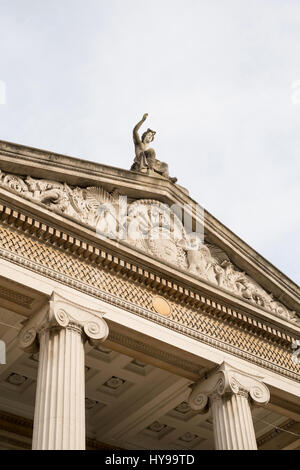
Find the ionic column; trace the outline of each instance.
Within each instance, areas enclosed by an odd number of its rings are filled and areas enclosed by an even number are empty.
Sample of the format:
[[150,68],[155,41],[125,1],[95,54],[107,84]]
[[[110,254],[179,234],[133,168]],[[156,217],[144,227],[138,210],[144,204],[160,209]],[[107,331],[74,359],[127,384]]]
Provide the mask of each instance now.
[[255,450],[257,447],[253,423],[250,405],[250,400],[259,406],[268,403],[270,397],[269,390],[262,381],[262,377],[247,374],[242,371],[238,370],[224,362],[218,369],[213,372],[205,379],[200,381],[194,385],[189,398],[189,403],[191,408],[200,412],[206,410],[210,406],[212,414],[215,445],[216,449],[221,450]]
[[100,313],[96,310],[78,304],[72,300],[66,299],[55,291],[46,307],[32,318],[28,322],[21,331],[19,337],[20,346],[28,352],[40,351],[37,384],[32,448],[36,450],[66,450],[85,449],[85,369],[84,344],[86,340],[93,344],[105,340],[108,335],[108,328]]

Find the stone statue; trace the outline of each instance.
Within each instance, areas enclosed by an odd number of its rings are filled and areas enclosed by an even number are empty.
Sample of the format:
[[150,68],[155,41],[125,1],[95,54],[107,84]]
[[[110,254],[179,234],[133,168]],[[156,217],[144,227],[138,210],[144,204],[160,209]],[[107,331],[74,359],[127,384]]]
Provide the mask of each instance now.
[[157,173],[168,179],[173,183],[176,183],[177,178],[173,178],[169,177],[168,165],[167,164],[156,159],[156,154],[153,148],[150,148],[150,144],[154,139],[156,132],[148,128],[142,135],[141,139],[138,132],[142,124],[144,123],[148,116],[148,114],[144,114],[143,118],[136,125],[133,130],[133,139],[135,147],[135,158],[131,170],[145,172],[149,174]]

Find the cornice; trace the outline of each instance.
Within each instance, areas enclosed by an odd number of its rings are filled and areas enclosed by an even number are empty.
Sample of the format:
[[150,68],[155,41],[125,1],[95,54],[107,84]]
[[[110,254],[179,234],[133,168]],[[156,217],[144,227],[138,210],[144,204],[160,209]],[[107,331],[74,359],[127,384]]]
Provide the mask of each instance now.
[[[197,279],[170,266],[171,270],[165,265],[142,254],[138,258],[136,253],[132,248],[113,241],[99,240],[94,232],[73,222],[69,223],[59,215],[55,215],[55,225],[53,218],[53,213],[44,208],[29,202],[25,211],[23,207],[15,210],[8,206],[1,203],[4,198],[0,196],[0,220],[4,223],[45,243],[56,247],[97,266],[101,266],[120,273],[131,279],[136,280],[175,300],[197,307],[211,314],[221,316],[224,320],[229,319],[239,325],[244,325],[248,328],[261,330],[266,337],[275,337],[284,342],[291,342],[300,334],[300,327],[274,315],[228,292]],[[20,199],[17,195],[9,195],[9,205],[17,207]],[[63,230],[60,226],[62,221]],[[21,200],[23,206],[25,202]]]
[[[286,359],[290,356],[290,343],[294,339],[283,331],[277,330],[262,322],[254,324],[253,319],[235,311],[224,310],[220,305],[202,296],[193,299],[190,315],[195,311],[205,315],[213,321],[214,316],[219,315],[220,321],[233,327],[232,332],[238,340],[235,332],[239,332],[238,337],[253,334],[261,338],[262,342],[267,341],[264,348],[271,348],[267,355],[262,356],[239,347],[238,345],[231,344],[213,335],[207,334],[185,325],[182,321],[172,320],[159,315],[152,311],[127,299],[129,291],[125,298],[118,295],[118,279],[127,278],[127,266],[118,267],[114,257],[98,254],[94,259],[90,256],[94,254],[87,245],[83,246],[77,243],[74,261],[78,258],[78,263],[86,270],[92,269],[91,262],[105,271],[111,271],[116,280],[108,280],[109,290],[104,291],[84,281],[85,276],[79,281],[75,275],[70,276],[63,273],[56,268],[52,269],[41,263],[32,260],[32,255],[30,258],[22,256],[17,253],[4,248],[0,248],[0,257],[83,292],[156,323],[214,347],[261,366],[297,381],[299,380],[299,374],[289,369],[288,364],[282,365],[276,363],[276,352],[277,344],[282,346]],[[16,243],[24,246],[37,244],[35,249],[39,250],[43,257],[49,249],[55,257],[62,257],[65,249],[61,244],[57,233],[51,232],[52,241],[40,241],[37,236],[34,242],[34,232],[41,229],[41,225],[35,224],[33,220],[24,219],[22,223],[28,223],[26,234],[16,227],[12,232],[8,231],[6,236],[9,243],[14,243],[13,238],[20,240]],[[146,286],[142,276],[143,272],[139,271],[138,267],[134,265],[134,269],[128,277],[133,286],[128,285],[128,289],[134,289],[134,285],[144,284],[146,288],[156,290],[158,281],[155,277],[152,282],[148,275]],[[178,306],[180,311],[187,293],[183,292],[176,296],[171,292],[174,301]],[[14,220],[16,214],[8,211],[6,215]],[[111,293],[112,287],[111,281],[115,283],[116,294]],[[69,245],[67,251],[69,255],[74,256]],[[167,295],[170,291],[162,293]],[[50,244],[54,245],[50,250]],[[206,322],[205,317],[201,321]],[[21,240],[20,236],[26,238]],[[275,353],[274,362],[272,358]]]
[[[92,184],[96,185],[100,183],[108,189],[117,188],[124,191],[130,197],[140,197],[155,198],[169,204],[176,203],[180,205],[188,204],[192,206],[197,203],[188,196],[187,192],[179,186],[157,177],[142,174],[67,156],[7,142],[0,141],[0,168],[18,174],[30,174],[37,177],[50,177],[58,181],[65,181],[71,184],[85,185]],[[300,300],[300,291],[299,287],[222,224],[207,211],[204,211],[205,232],[207,240],[216,244],[226,251],[235,264],[241,269],[246,271],[253,277],[266,289],[273,292],[275,296],[293,310],[298,308]]]

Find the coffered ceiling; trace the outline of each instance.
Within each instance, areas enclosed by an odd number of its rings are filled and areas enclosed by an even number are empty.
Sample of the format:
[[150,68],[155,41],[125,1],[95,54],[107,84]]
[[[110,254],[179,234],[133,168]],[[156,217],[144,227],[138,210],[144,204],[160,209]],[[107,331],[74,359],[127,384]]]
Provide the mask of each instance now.
[[[213,449],[213,430],[211,416],[207,414],[198,414],[191,410],[187,402],[191,381],[138,360],[107,348],[103,343],[97,349],[89,349],[86,354],[86,418],[88,438],[116,448],[131,449],[171,449],[190,450]],[[0,411],[33,421],[35,395],[39,354],[25,354],[20,351],[16,343],[16,338],[25,316],[0,307],[0,338],[6,342],[7,350],[7,365],[0,365]],[[297,448],[300,444],[297,440],[297,424],[281,415],[262,408],[253,409],[253,416],[257,439],[262,448],[281,448],[287,446]],[[0,448],[30,448],[30,434],[24,437],[19,435],[17,428],[6,428],[2,425],[0,429]],[[276,430],[274,426],[286,429],[285,431]]]

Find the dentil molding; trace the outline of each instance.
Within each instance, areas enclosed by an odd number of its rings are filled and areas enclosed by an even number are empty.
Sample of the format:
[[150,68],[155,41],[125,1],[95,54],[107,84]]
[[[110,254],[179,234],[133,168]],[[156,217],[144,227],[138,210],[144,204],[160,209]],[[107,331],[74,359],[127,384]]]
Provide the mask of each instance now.
[[46,206],[54,212],[68,217],[80,223],[88,225],[104,238],[114,238],[141,250],[152,257],[165,261],[191,274],[230,292],[247,301],[293,323],[299,323],[299,318],[295,311],[291,311],[264,289],[246,273],[239,270],[231,261],[226,253],[215,245],[204,243],[193,233],[187,233],[181,221],[170,207],[156,200],[144,199],[139,199],[127,205],[126,197],[122,196],[116,191],[109,192],[100,186],[83,188],[70,186],[65,183],[44,179],[37,179],[30,176],[24,177],[7,173],[0,170],[0,186],[20,195],[25,198]]

